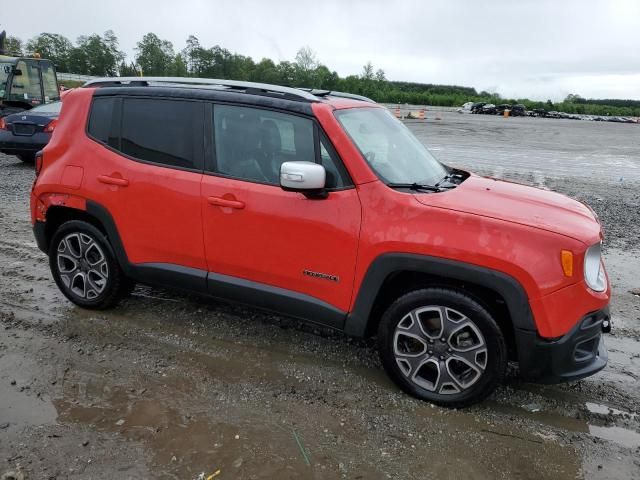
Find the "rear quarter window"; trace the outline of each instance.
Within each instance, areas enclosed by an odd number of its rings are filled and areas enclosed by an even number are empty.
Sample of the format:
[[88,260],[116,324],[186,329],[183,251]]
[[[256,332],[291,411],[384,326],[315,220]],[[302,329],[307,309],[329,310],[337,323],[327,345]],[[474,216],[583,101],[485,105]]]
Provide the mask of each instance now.
[[98,97],[93,100],[88,125],[88,132],[91,137],[100,142],[115,148],[119,148],[119,144],[117,130],[118,119],[116,117],[116,105],[119,99],[114,97]]

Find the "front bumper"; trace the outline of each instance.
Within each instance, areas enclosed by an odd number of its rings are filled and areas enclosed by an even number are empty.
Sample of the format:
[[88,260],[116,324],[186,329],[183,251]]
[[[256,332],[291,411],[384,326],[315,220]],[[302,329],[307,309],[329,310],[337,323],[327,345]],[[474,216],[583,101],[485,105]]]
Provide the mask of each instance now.
[[602,336],[603,332],[610,331],[610,322],[609,307],[603,309],[590,313],[584,317],[566,334],[562,337],[550,340],[539,337],[537,333],[532,331],[517,329],[515,333],[521,376],[526,379],[541,383],[558,383],[576,380],[592,375],[606,367],[608,356]]

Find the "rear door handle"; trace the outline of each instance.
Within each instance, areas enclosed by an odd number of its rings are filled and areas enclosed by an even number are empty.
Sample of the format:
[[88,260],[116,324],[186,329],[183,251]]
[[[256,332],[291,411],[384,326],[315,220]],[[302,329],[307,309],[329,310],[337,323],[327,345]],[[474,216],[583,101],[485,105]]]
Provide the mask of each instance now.
[[101,175],[97,177],[98,181],[105,184],[114,185],[118,186],[125,187],[129,185],[129,181],[127,179],[114,177],[106,175]]
[[219,197],[209,196],[211,197],[207,197],[207,202],[211,205],[226,207],[237,209],[242,209],[245,207],[245,203],[241,201],[235,200],[231,200]]

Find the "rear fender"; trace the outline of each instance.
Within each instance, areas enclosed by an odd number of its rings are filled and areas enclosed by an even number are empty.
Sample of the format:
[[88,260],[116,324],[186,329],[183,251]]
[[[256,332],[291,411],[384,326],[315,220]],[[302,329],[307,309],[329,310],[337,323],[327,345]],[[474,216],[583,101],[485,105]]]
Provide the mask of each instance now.
[[35,211],[34,220],[42,222],[46,221],[46,214],[50,207],[55,206],[65,207],[79,210],[85,212],[87,211],[86,199],[77,195],[56,193],[45,193],[38,197],[35,203]]

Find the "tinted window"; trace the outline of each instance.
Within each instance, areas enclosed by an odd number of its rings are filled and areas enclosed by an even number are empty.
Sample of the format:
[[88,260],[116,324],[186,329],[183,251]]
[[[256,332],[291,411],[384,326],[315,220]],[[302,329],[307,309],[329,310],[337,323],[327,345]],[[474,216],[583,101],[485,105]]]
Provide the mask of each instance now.
[[309,119],[293,115],[265,110],[243,107],[215,105],[214,110],[216,157],[216,171],[222,174],[247,180],[279,185],[279,174],[281,164],[286,161],[315,161],[314,134],[313,122]]
[[114,114],[115,110],[115,106],[119,99],[112,97],[99,97],[93,99],[89,121],[88,132],[93,138],[114,148],[118,148],[119,144],[116,130],[118,120]]
[[201,169],[202,160],[203,128],[203,103],[173,100],[142,99],[124,98],[122,107],[121,152],[141,160],[183,168]]

